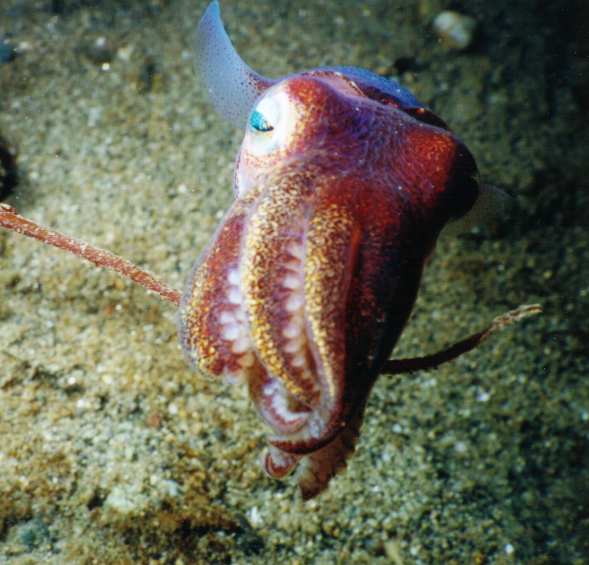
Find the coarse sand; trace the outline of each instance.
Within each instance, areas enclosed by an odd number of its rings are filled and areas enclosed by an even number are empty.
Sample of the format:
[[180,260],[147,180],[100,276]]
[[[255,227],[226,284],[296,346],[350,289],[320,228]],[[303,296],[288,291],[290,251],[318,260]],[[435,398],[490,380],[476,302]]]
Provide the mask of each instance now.
[[[440,243],[426,274],[416,308],[394,355],[401,357],[429,353],[486,325],[494,316],[522,303],[542,303],[545,312],[505,331],[479,349],[434,372],[380,378],[370,399],[357,453],[322,496],[303,504],[292,480],[277,482],[265,477],[257,462],[267,434],[242,388],[202,377],[188,369],[178,343],[174,308],[112,274],[12,233],[0,232],[0,563],[24,565],[159,563],[418,564],[589,563],[589,298],[588,83],[580,79],[589,48],[580,24],[584,0],[546,4],[540,15],[533,0],[458,2],[478,23],[473,44],[465,51],[448,50],[433,33],[430,22],[447,5],[439,0],[290,2],[286,0],[226,1],[221,4],[227,29],[244,60],[272,77],[323,64],[358,65],[399,79],[449,123],[476,155],[483,181],[504,187],[514,195],[514,209],[497,224]],[[130,258],[180,289],[231,200],[234,159],[241,135],[216,115],[193,71],[193,32],[206,3],[194,0],[0,0],[0,40],[14,47],[15,57],[0,59],[0,140],[15,156],[19,182],[4,199],[30,218]]]

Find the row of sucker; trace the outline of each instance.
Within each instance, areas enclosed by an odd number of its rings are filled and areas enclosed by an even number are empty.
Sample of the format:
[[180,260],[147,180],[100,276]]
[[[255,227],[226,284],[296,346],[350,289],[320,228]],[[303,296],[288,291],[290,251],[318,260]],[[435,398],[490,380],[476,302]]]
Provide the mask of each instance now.
[[276,433],[289,435],[301,429],[306,423],[309,416],[309,412],[302,410],[303,406],[291,406],[289,401],[290,397],[289,393],[278,379],[265,373],[261,379],[260,377],[254,382],[250,382],[250,391],[254,385],[253,397],[256,399],[256,404],[260,413],[263,418],[273,429]]
[[[243,370],[252,367],[255,361],[255,356],[250,338],[244,299],[240,286],[240,277],[238,268],[232,268],[228,270],[227,277],[226,306],[219,312],[218,319],[221,330],[221,338],[228,343],[232,353],[238,357],[238,364]],[[232,372],[225,368],[224,376],[230,380],[240,380],[243,374],[239,372]]]
[[308,338],[305,327],[304,262],[304,246],[299,242],[291,242],[286,250],[292,259],[286,263],[287,272],[282,280],[282,286],[289,291],[284,305],[289,317],[288,321],[282,330],[282,334],[286,341],[283,348],[284,352],[290,355],[290,365],[298,371],[304,381],[308,382],[314,379],[309,361],[309,355]]

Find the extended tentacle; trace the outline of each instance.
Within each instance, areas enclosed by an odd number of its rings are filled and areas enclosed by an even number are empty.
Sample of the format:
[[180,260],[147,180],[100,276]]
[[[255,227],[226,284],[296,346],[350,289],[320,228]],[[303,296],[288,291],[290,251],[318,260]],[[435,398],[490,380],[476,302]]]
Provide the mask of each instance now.
[[99,267],[110,269],[148,290],[157,293],[159,297],[176,305],[180,304],[181,293],[158,280],[154,276],[140,268],[131,262],[112,253],[61,233],[42,226],[18,214],[16,209],[4,203],[0,203],[0,227],[7,229],[38,240],[45,244],[67,251],[90,262]]
[[505,328],[530,316],[542,313],[542,307],[538,304],[524,305],[496,317],[488,327],[436,353],[421,357],[401,359],[392,359],[387,361],[381,370],[381,374],[398,374],[419,371],[425,371],[437,368],[442,364],[449,362],[474,349],[480,345],[490,337]]

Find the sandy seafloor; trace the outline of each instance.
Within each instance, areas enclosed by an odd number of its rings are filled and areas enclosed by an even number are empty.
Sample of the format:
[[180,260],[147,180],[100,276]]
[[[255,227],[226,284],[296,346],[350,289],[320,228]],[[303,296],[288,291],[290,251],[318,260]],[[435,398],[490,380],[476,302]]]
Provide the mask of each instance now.
[[[116,276],[14,234],[0,233],[0,564],[218,563],[589,564],[589,255],[588,174],[589,47],[585,2],[399,0],[356,2],[248,1],[223,3],[224,20],[238,49],[253,67],[272,76],[323,64],[361,65],[387,76],[396,75],[453,127],[476,155],[483,180],[511,190],[517,203],[511,215],[492,227],[441,243],[427,271],[416,309],[394,355],[403,356],[428,353],[483,326],[497,314],[522,303],[540,302],[546,312],[500,335],[480,349],[435,372],[380,379],[371,396],[358,448],[348,467],[317,500],[303,504],[292,480],[281,483],[266,478],[257,463],[266,433],[242,389],[195,375],[186,365],[177,340],[174,309]],[[19,183],[5,199],[29,217],[129,257],[179,288],[232,198],[232,169],[241,133],[217,118],[194,75],[191,58],[192,33],[205,4],[195,0],[88,1],[0,0],[0,36],[17,47],[18,57],[0,65],[0,135],[17,156]],[[430,28],[433,15],[450,5],[478,18],[477,41],[464,53],[441,46]]]

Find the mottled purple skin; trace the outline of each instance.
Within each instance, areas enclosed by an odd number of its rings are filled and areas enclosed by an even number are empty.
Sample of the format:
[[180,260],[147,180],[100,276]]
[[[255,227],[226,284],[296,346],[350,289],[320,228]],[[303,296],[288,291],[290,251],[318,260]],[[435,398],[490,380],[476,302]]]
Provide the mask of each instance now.
[[194,271],[183,298],[180,321],[183,346],[192,362],[208,373],[246,382],[259,414],[274,432],[262,464],[271,476],[281,478],[298,466],[298,482],[305,500],[316,496],[345,464],[355,446],[369,392],[403,330],[415,301],[424,265],[444,224],[465,214],[473,206],[479,191],[475,161],[467,149],[432,112],[422,106],[405,88],[360,69],[335,67],[303,72],[278,81],[266,81],[254,106],[237,162],[235,178],[236,199]]

